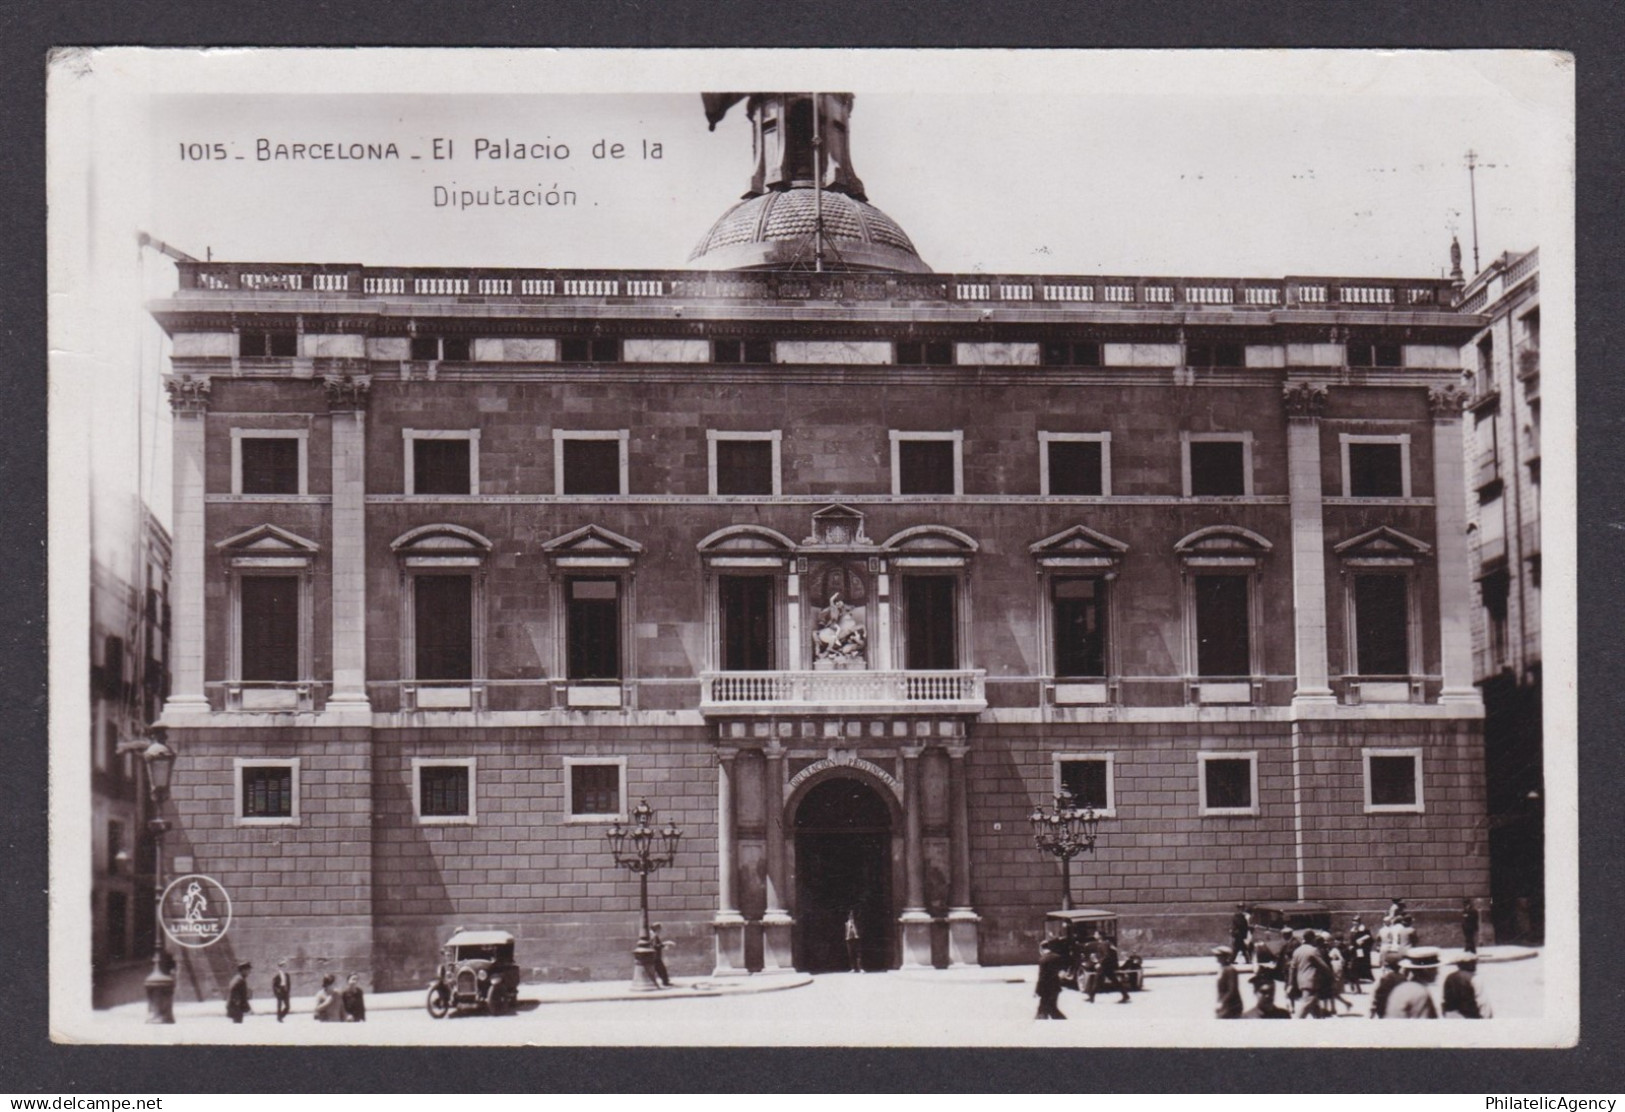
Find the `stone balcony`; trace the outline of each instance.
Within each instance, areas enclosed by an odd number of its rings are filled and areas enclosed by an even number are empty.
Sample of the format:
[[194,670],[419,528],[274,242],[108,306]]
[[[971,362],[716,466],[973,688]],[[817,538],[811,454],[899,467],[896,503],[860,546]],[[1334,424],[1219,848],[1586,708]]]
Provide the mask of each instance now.
[[707,715],[806,713],[979,713],[987,708],[984,670],[920,671],[833,670],[821,671],[708,672],[702,674],[700,711]]

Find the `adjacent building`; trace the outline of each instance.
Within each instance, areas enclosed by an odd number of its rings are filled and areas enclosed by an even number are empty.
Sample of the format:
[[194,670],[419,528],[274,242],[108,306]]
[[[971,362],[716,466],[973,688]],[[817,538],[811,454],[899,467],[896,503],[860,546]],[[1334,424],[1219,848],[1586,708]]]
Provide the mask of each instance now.
[[1544,799],[1541,684],[1540,373],[1539,250],[1499,256],[1463,290],[1460,308],[1482,321],[1464,351],[1463,367],[1472,389],[1467,424],[1468,517],[1474,588],[1474,675],[1484,697],[1492,888],[1497,933],[1520,942],[1543,939],[1544,847]]
[[184,956],[194,984],[223,982],[235,960],[289,958],[297,977],[359,968],[380,988],[421,984],[454,926],[514,930],[531,977],[624,976],[636,928],[637,881],[612,864],[604,832],[642,799],[685,831],[676,860],[648,885],[682,974],[842,966],[844,919],[855,912],[871,968],[1027,961],[1060,892],[1059,864],[1035,851],[1027,815],[1064,788],[1102,813],[1098,851],[1073,863],[1073,899],[1119,911],[1126,946],[1146,954],[1185,952],[1221,936],[1236,901],[1303,899],[1370,916],[1401,894],[1435,931],[1490,888],[1483,718],[1473,635],[1460,352],[1489,322],[1460,310],[1449,279],[936,274],[865,192],[849,151],[850,95],[764,94],[712,99],[714,114],[744,99],[758,160],[747,194],[703,234],[686,268],[665,271],[373,267],[341,263],[180,262],[180,289],[152,309],[171,339],[174,430],[173,684],[163,717],[176,750],[171,848],[232,893],[234,924],[222,944]]

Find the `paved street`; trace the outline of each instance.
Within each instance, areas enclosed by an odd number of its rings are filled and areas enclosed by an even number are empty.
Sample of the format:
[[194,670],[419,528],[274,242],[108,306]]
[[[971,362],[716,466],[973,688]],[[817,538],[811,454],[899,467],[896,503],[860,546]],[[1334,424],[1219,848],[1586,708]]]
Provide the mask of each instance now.
[[[1067,1022],[1035,1022],[1032,968],[1008,967],[961,971],[820,975],[788,989],[702,997],[706,982],[692,982],[657,997],[581,1000],[582,990],[618,991],[613,985],[575,987],[577,1000],[523,1004],[516,1015],[496,1017],[475,1013],[436,1022],[412,1002],[422,994],[380,994],[364,1024],[315,1024],[306,999],[281,1026],[263,1012],[234,1027],[217,1006],[193,1003],[181,1006],[174,1028],[147,1027],[138,1004],[98,1013],[108,1039],[137,1042],[239,1042],[602,1045],[1160,1045],[1212,1043],[1358,1045],[1372,1042],[1447,1045],[1479,1037],[1513,1042],[1518,1020],[1540,1018],[1544,979],[1540,958],[1484,963],[1480,970],[1498,1017],[1488,1025],[1457,1021],[1428,1025],[1366,1022],[1368,995],[1350,997],[1354,1018],[1272,1024],[1224,1023],[1211,1019],[1214,990],[1211,961],[1193,958],[1158,961],[1144,991],[1127,1006],[1104,994],[1092,1005],[1070,990],[1060,1000]],[[526,986],[523,997],[569,990],[570,986]],[[269,1010],[268,993],[261,992],[255,1006]]]

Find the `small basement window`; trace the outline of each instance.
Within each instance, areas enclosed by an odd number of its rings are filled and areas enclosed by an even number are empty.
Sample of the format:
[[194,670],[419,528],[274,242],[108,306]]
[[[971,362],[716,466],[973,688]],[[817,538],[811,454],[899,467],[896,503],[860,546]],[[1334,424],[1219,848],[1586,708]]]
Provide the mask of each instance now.
[[571,818],[580,821],[612,821],[624,815],[624,808],[626,763],[624,758],[598,759],[567,758],[565,760],[569,798],[568,805]]
[[299,816],[299,759],[235,759],[236,816],[241,824],[287,825],[297,823]]
[[1256,793],[1257,763],[1256,754],[1203,753],[1198,755],[1200,772],[1198,781],[1200,813],[1204,815],[1244,815],[1257,814]]
[[1422,793],[1421,750],[1388,750],[1366,749],[1363,753],[1365,768],[1365,812],[1419,813],[1424,810]]

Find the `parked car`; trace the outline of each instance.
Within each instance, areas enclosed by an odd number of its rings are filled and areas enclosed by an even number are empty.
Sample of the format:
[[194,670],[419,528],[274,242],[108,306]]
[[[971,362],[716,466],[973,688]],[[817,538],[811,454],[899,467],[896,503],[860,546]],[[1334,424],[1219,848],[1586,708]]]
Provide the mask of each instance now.
[[1261,902],[1251,906],[1252,923],[1255,935],[1261,930],[1273,931],[1311,929],[1325,931],[1331,930],[1331,912],[1324,904],[1305,902]]
[[[1116,913],[1099,909],[1070,909],[1048,912],[1045,918],[1045,933],[1047,938],[1064,938],[1069,941],[1072,960],[1070,968],[1063,973],[1061,982],[1068,987],[1080,988],[1091,973],[1087,968],[1085,943],[1091,941],[1097,931],[1105,939],[1116,945],[1118,934],[1118,917]],[[1143,968],[1139,956],[1119,954],[1119,972],[1127,989],[1138,992],[1142,987]]]
[[496,930],[459,930],[445,944],[436,980],[429,988],[426,1006],[431,1017],[443,1018],[454,1010],[483,1008],[494,1016],[511,1010],[517,1002],[521,973],[515,959],[515,938],[507,932]]

